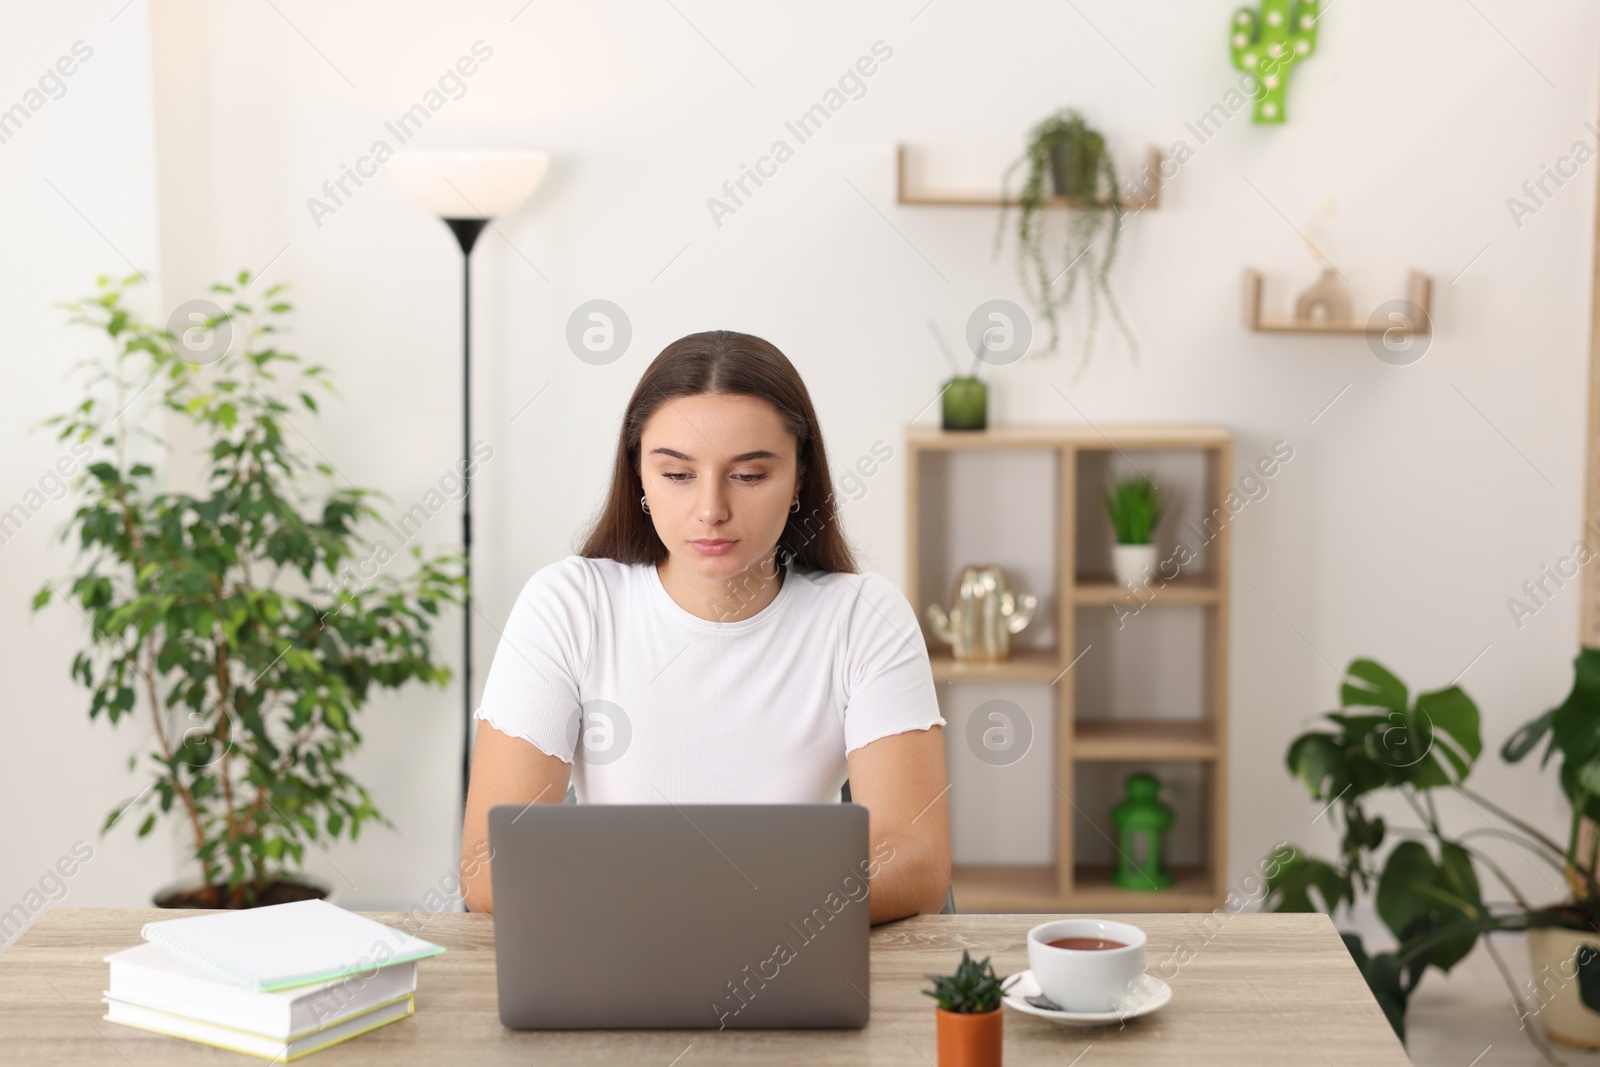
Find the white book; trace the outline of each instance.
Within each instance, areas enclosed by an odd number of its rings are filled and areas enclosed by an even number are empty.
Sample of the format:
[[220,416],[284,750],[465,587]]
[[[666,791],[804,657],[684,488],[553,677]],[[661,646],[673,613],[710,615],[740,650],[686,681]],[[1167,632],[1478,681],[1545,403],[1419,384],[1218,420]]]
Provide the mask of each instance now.
[[140,936],[181,957],[213,970],[223,979],[255,990],[271,990],[355,974],[367,974],[379,967],[444,953],[445,948],[319,899],[315,899],[145,923]]
[[109,1000],[104,1020],[277,1061],[292,1060],[414,1014],[414,1000],[409,994],[392,1003],[373,1009],[334,1025],[291,1040],[280,1040],[219,1026],[185,1016]]
[[174,955],[154,943],[144,943],[104,957],[111,967],[105,996],[111,1000],[190,1017],[218,1025],[281,1040],[293,1039],[416,991],[418,963],[413,961],[387,966],[373,972],[270,991],[256,991],[223,980],[208,969]]

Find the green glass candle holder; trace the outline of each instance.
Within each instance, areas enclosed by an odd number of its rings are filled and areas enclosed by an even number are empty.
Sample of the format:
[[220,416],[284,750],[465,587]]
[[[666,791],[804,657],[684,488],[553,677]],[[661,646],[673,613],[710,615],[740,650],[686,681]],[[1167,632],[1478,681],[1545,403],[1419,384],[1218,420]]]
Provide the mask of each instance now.
[[1118,835],[1118,862],[1110,880],[1118,887],[1141,891],[1153,891],[1170,887],[1175,880],[1164,858],[1164,836],[1174,817],[1172,810],[1157,798],[1162,783],[1151,774],[1130,774],[1125,781],[1127,796],[1112,808],[1111,818]]
[[946,383],[942,398],[943,418],[942,422],[944,430],[984,430],[987,424],[987,388],[985,383],[975,377],[954,377]]

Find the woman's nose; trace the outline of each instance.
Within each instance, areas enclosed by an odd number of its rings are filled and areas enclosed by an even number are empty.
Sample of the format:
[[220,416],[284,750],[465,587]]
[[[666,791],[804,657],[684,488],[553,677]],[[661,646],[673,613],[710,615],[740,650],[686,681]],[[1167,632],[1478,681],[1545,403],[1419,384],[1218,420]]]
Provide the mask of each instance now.
[[726,501],[727,487],[718,480],[705,478],[701,483],[700,491],[696,501],[696,515],[709,523],[727,518],[727,505]]

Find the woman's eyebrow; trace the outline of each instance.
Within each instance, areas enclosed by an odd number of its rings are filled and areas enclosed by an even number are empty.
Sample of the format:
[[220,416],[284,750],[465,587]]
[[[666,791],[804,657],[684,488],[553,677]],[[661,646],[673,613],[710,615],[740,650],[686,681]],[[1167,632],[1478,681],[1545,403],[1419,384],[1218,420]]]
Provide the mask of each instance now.
[[[740,454],[729,458],[729,463],[737,463],[760,459],[781,459],[778,454],[765,450],[758,450]],[[688,462],[695,462],[694,457],[666,447],[659,447],[651,450],[648,454],[653,455],[660,454]]]

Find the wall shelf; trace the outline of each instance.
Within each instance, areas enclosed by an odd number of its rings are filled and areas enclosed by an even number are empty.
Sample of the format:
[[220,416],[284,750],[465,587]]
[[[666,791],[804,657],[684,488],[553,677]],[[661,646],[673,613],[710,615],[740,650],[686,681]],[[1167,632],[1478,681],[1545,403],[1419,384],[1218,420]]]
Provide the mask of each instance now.
[[1415,270],[1409,273],[1406,299],[1421,311],[1420,321],[1403,325],[1362,320],[1297,319],[1290,317],[1263,317],[1261,311],[1263,280],[1260,273],[1252,269],[1245,269],[1243,286],[1243,317],[1246,327],[1257,332],[1358,335],[1422,336],[1431,332],[1432,277]]
[[[991,194],[935,193],[908,190],[906,182],[906,145],[896,144],[896,202],[903,205],[972,207],[1007,207],[1018,205],[1018,200]],[[1125,211],[1133,212],[1156,209],[1160,203],[1162,155],[1161,150],[1151,147],[1139,184],[1147,191],[1140,195],[1130,195],[1125,191],[1118,201]],[[1090,206],[1088,199],[1051,196],[1044,200],[1047,207],[1075,207]]]
[[[1232,480],[1232,436],[1225,428],[1206,424],[1012,424],[970,433],[917,425],[906,429],[908,474],[907,597],[920,616],[941,695],[949,683],[970,686],[969,712],[991,694],[1003,698],[1019,684],[1043,692],[1054,722],[1035,724],[1035,737],[1050,736],[1044,754],[1052,787],[1036,816],[1049,830],[1053,863],[953,863],[952,878],[956,905],[962,912],[1205,911],[1220,906],[1227,892],[1226,832],[1229,573],[1231,525],[1223,523],[1205,547],[1204,567],[1137,596],[1102,573],[1087,528],[1079,529],[1078,510],[1089,508],[1106,463],[1128,453],[1174,454],[1200,487],[1192,502],[1200,515],[1227,514],[1223,499]],[[993,536],[1017,518],[947,494],[952,463],[985,462],[1011,469],[1026,455],[1033,476],[1053,471],[1045,488],[1046,512],[1054,508],[1054,536],[1042,532],[1030,545],[1049,545],[1052,586],[1027,589],[1040,597],[1035,626],[1052,625],[1047,647],[1013,646],[1011,659],[992,664],[958,661],[927,630],[924,609],[950,595],[951,568],[985,560],[958,558],[977,544],[998,543]],[[1121,711],[1078,693],[1088,661],[1068,673],[1086,643],[1104,639],[1094,632],[1096,611],[1117,612],[1126,603],[1179,620],[1189,612],[1198,626],[1193,652],[1200,671],[1198,704],[1171,710],[1178,715],[1198,707],[1199,719],[1136,717],[1137,697]],[[1103,778],[1121,779],[1118,765],[1168,764],[1172,774],[1199,774],[1197,790],[1167,802],[1195,817],[1187,840],[1198,843],[1198,862],[1174,864],[1175,884],[1166,890],[1140,893],[1115,887],[1089,845],[1102,840],[1080,824],[1086,818],[1104,834],[1110,830],[1106,812],[1117,797],[1099,795]],[[1129,684],[1128,662],[1113,658],[1094,667],[1102,675]],[[966,515],[969,541],[964,548],[947,537],[954,514]],[[961,745],[966,723],[946,710],[946,744]],[[1155,624],[1143,631],[1161,653],[1173,648],[1165,628]],[[1094,700],[1093,718],[1077,716],[1079,700]],[[964,796],[959,785],[950,792],[952,811],[960,811]],[[1076,838],[1084,836],[1085,854],[1079,859]]]

